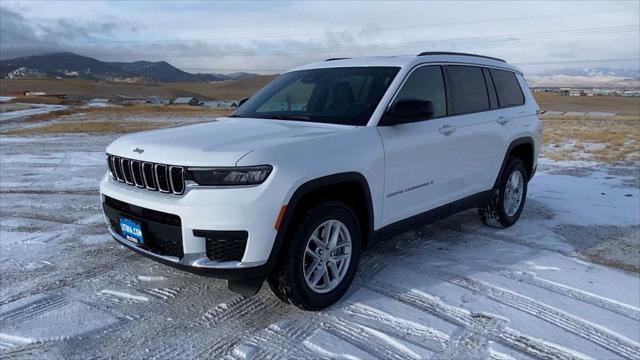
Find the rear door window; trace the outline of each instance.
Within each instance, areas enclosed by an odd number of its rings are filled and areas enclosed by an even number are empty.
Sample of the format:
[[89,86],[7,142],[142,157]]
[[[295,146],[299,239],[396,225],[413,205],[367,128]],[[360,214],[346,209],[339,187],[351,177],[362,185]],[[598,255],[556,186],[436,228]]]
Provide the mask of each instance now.
[[515,74],[513,72],[501,70],[491,69],[490,72],[491,73],[496,90],[500,107],[506,107],[522,105],[524,104],[524,96]]
[[470,66],[448,65],[447,70],[448,77],[451,96],[453,115],[485,111],[490,109],[489,99],[482,69],[483,68]]

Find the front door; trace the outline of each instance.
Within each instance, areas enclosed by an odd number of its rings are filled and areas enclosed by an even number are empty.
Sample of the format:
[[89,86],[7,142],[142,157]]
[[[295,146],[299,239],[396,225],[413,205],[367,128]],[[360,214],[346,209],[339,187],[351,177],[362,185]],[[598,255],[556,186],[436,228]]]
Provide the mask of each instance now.
[[379,126],[378,129],[382,138],[385,152],[385,178],[383,210],[383,225],[387,225],[445,204],[449,194],[445,194],[450,174],[449,168],[456,165],[452,162],[452,152],[456,152],[455,135],[449,126],[450,119],[446,117],[447,107],[443,70],[441,66],[432,65],[418,68],[411,73],[399,92],[395,101],[406,99],[414,99],[427,100],[433,103],[434,114],[432,118],[421,121],[391,126]]

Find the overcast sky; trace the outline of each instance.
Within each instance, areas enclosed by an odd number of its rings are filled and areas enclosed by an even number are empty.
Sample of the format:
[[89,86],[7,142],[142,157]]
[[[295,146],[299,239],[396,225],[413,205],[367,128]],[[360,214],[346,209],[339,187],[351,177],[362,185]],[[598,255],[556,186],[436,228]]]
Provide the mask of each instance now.
[[599,66],[638,68],[640,59],[640,1],[528,2],[515,1],[395,2],[352,2],[348,1],[282,2],[90,1],[2,1],[0,5],[0,55],[2,59],[44,52],[66,50],[108,61],[163,60],[189,72],[243,72],[274,73],[298,65],[327,58],[374,55],[411,54],[433,50],[470,52],[505,58],[531,74],[552,69]]

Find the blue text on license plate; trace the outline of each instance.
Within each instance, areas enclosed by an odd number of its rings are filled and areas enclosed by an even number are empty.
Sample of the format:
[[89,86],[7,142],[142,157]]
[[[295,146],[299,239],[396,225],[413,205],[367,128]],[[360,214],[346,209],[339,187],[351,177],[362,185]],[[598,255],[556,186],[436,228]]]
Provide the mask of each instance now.
[[141,225],[140,223],[126,218],[120,218],[120,226],[123,237],[131,241],[139,244],[143,244],[144,242]]

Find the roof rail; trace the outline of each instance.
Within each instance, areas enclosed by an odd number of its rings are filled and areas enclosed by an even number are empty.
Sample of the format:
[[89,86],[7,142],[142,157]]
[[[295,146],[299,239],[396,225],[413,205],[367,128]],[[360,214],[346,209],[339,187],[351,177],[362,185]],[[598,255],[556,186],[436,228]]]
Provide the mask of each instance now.
[[439,55],[449,55],[468,56],[477,57],[489,59],[499,61],[505,63],[506,63],[506,61],[502,59],[488,56],[473,54],[468,53],[448,52],[423,52],[419,54],[418,55],[418,56]]
[[337,58],[330,58],[323,61],[328,61],[343,60],[349,59],[351,58],[344,57],[341,57]]

